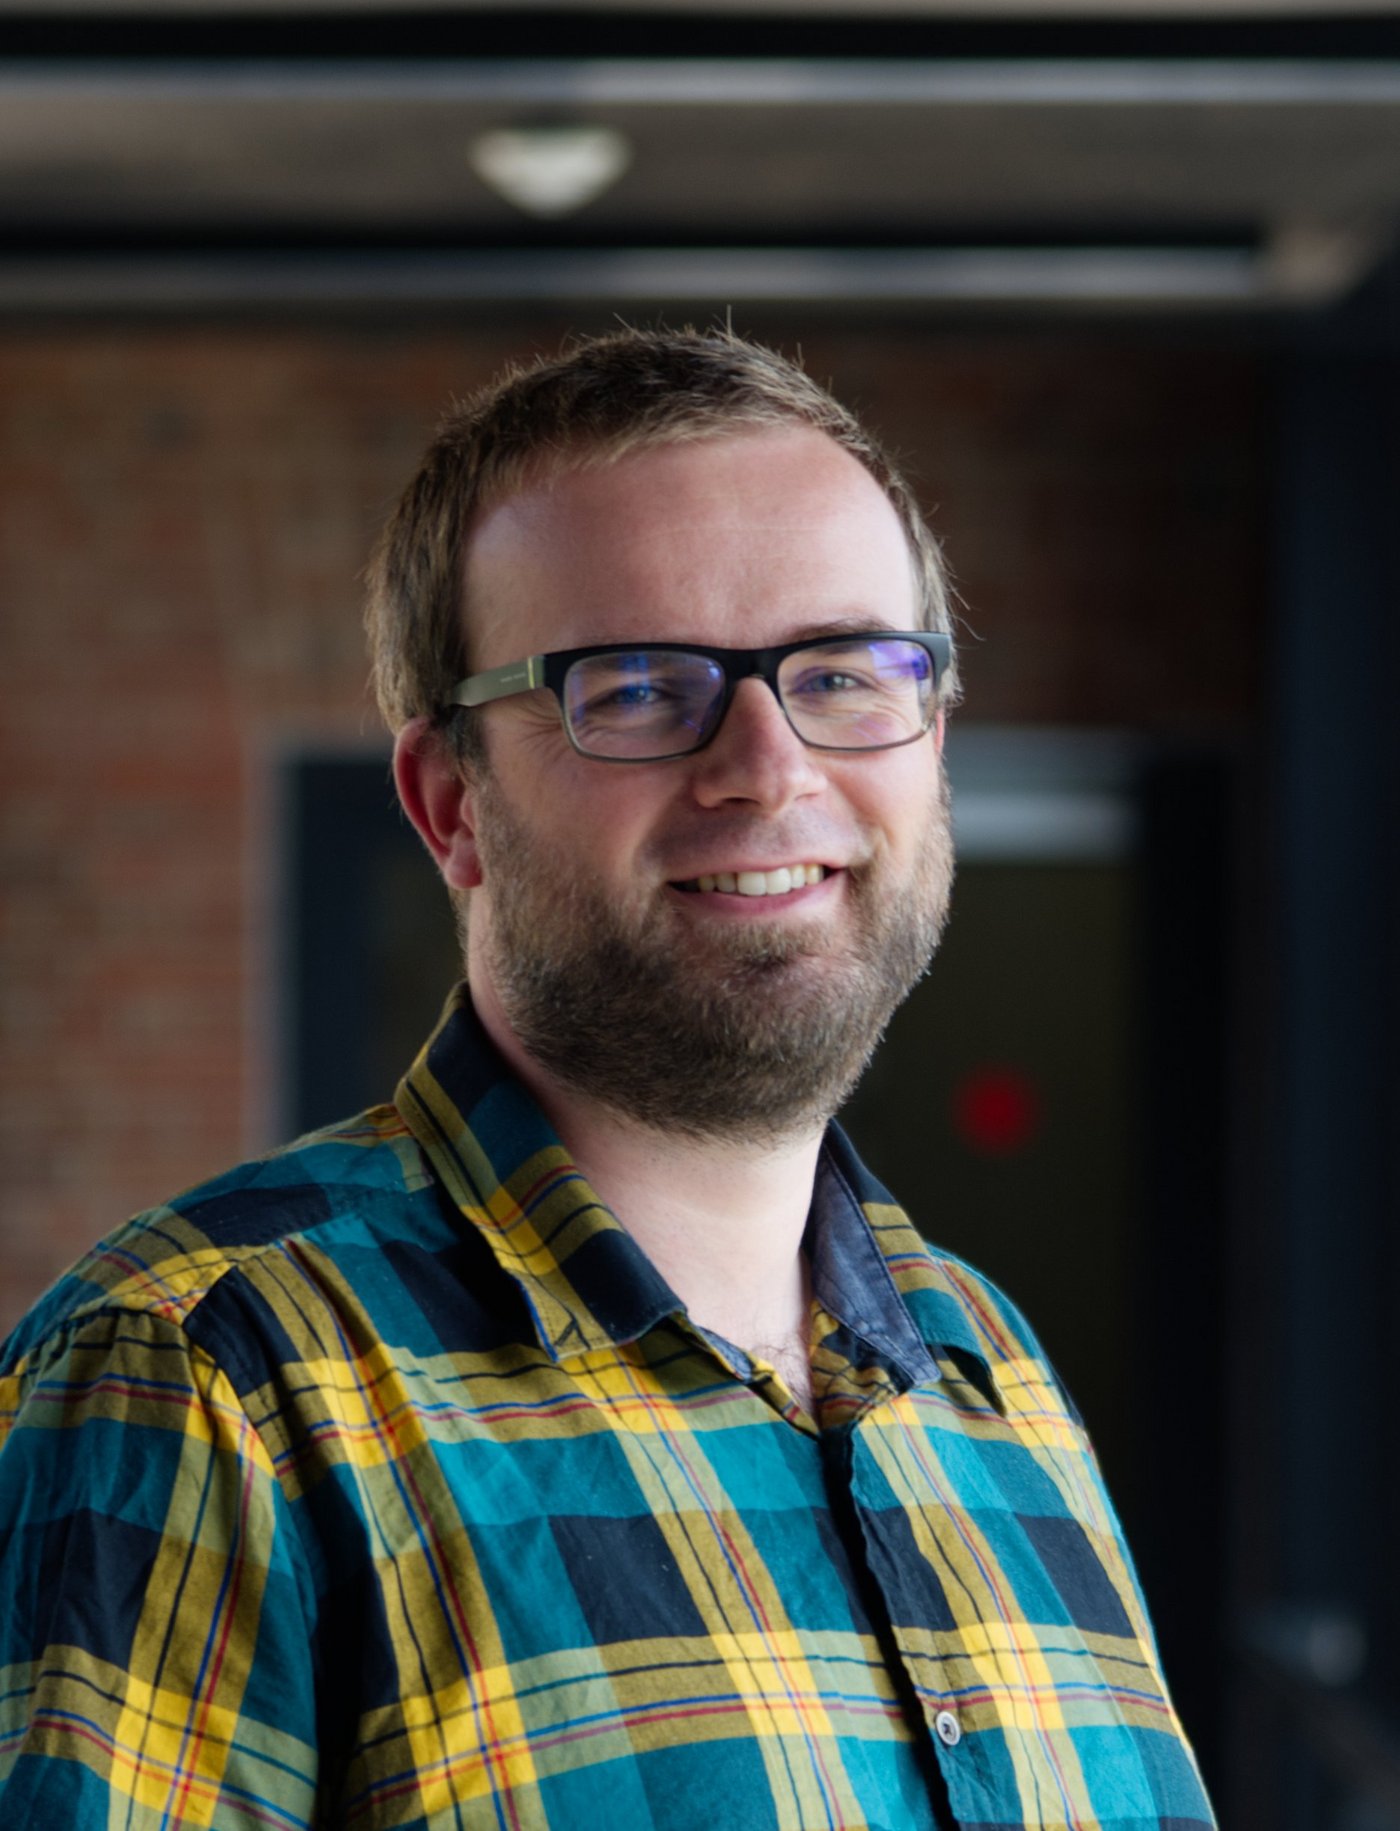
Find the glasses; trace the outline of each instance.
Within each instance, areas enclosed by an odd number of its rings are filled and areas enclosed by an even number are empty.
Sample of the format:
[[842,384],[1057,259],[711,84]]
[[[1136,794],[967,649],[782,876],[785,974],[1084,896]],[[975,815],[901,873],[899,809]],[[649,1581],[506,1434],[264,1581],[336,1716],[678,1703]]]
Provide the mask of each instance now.
[[754,651],[672,643],[610,644],[538,655],[469,677],[453,690],[451,707],[476,707],[543,687],[555,693],[571,745],[584,756],[613,762],[653,762],[693,754],[715,738],[740,680],[761,678],[774,693],[794,733],[810,748],[843,752],[878,751],[914,742],[930,728],[937,710],[937,686],[950,661],[951,639],[944,633],[876,632],[817,638]]

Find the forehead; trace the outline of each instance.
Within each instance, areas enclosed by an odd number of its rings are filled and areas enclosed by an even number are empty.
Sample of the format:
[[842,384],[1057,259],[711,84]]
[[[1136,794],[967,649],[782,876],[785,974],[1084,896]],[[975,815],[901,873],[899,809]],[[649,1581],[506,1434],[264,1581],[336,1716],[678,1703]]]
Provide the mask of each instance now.
[[644,637],[757,647],[848,622],[909,627],[918,621],[914,560],[897,514],[869,471],[827,436],[807,427],[782,427],[644,448],[617,459],[533,480],[483,511],[470,532],[464,565],[472,666],[496,665],[529,652]]

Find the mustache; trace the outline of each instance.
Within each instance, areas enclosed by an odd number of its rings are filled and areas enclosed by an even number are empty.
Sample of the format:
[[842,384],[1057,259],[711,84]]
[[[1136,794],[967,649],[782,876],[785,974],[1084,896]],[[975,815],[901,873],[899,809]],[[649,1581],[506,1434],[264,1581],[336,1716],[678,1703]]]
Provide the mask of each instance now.
[[679,831],[669,831],[650,853],[648,861],[667,881],[696,875],[698,871],[731,869],[751,861],[822,863],[837,868],[857,869],[868,861],[872,848],[862,828],[838,826],[829,821],[794,821],[775,824],[771,819],[747,816],[721,822],[713,819]]

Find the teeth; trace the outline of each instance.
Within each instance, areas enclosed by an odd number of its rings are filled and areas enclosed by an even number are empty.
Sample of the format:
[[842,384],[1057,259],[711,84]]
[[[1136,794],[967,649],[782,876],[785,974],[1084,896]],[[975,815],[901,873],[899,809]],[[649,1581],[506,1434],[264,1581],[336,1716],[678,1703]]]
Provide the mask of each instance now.
[[820,883],[826,874],[825,868],[816,864],[799,864],[767,871],[723,872],[699,876],[695,881],[698,889],[703,892],[736,893],[753,897],[785,894],[792,890]]

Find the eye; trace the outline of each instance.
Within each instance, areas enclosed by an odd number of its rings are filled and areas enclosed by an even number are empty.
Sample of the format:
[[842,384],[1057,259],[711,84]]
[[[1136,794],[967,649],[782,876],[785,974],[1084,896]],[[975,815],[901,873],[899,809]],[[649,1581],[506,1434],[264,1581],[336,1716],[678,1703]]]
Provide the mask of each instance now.
[[609,662],[578,670],[572,682],[569,698],[569,716],[580,730],[643,724],[654,727],[658,722],[673,721],[687,704],[686,683],[670,665],[648,666],[627,656],[621,663]]
[[848,668],[830,665],[805,671],[794,683],[791,690],[799,694],[809,696],[823,696],[870,689],[871,682]]
[[678,743],[703,729],[722,698],[723,672],[713,661],[684,651],[641,649],[586,656],[571,667],[562,696],[567,726],[575,743],[587,753],[617,756],[673,753]]
[[628,677],[603,683],[576,707],[576,716],[586,719],[617,719],[643,713],[658,715],[681,703],[685,696],[678,690],[675,681],[650,677]]
[[593,697],[588,703],[590,709],[611,707],[621,709],[653,705],[669,696],[666,690],[655,681],[632,680]]

